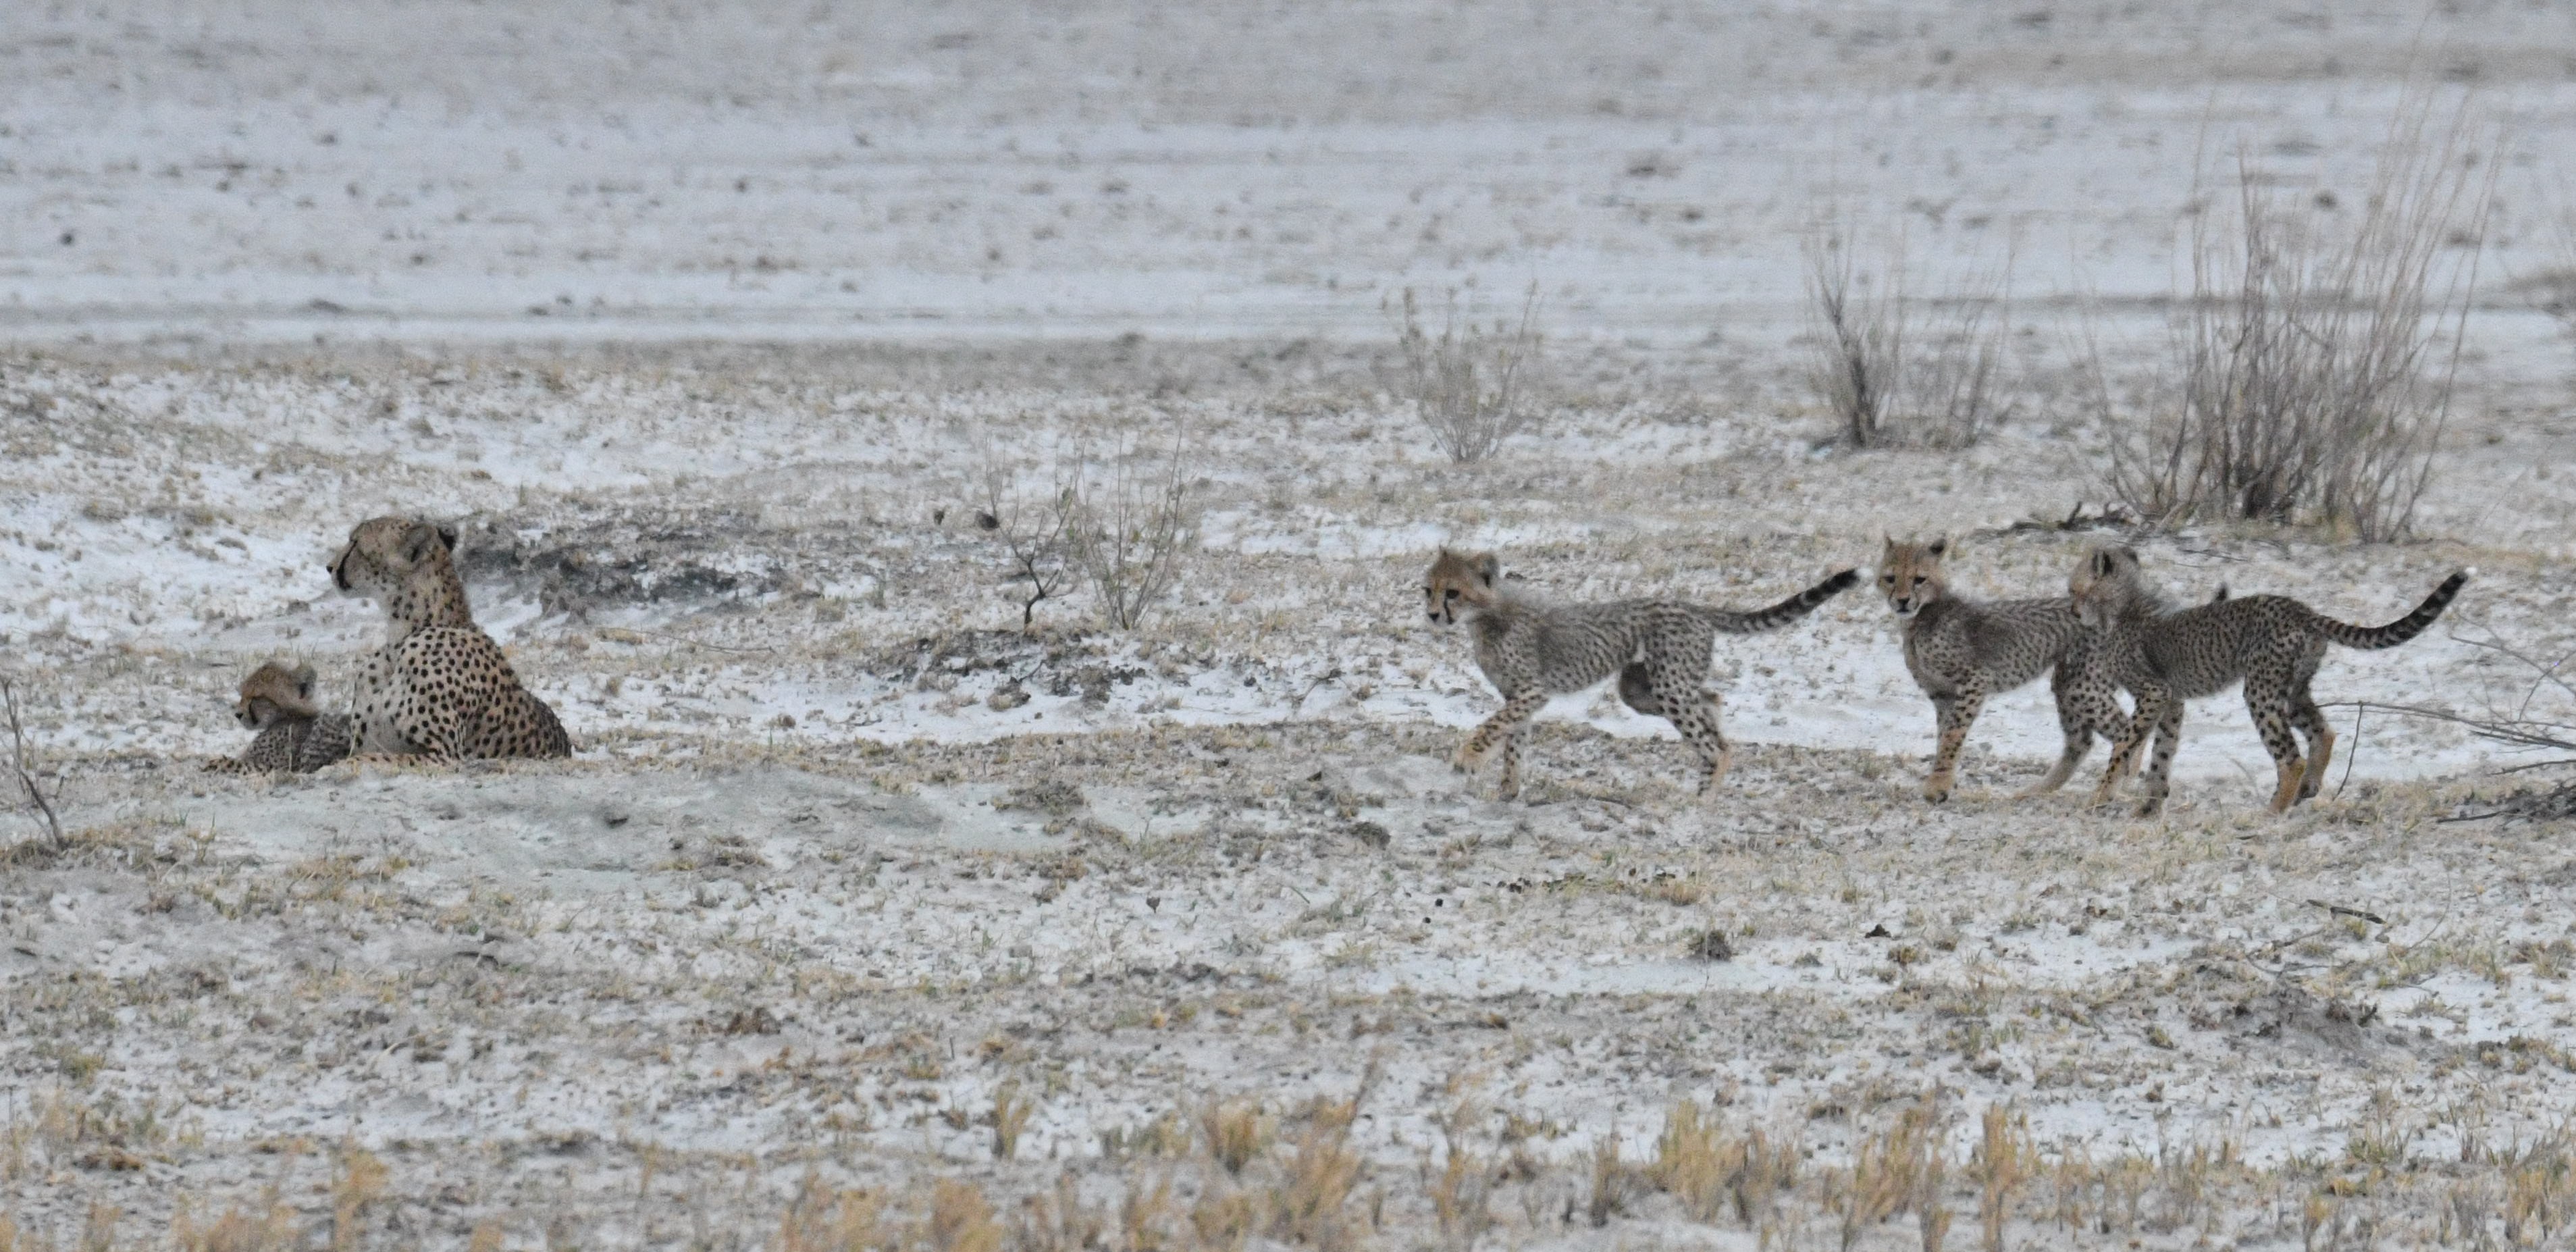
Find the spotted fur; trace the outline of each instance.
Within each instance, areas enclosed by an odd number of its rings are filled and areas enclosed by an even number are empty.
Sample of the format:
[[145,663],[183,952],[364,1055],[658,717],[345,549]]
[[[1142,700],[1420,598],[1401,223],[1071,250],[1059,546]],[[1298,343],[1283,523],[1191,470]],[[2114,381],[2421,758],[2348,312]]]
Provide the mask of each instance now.
[[358,752],[378,756],[450,758],[558,757],[570,755],[571,743],[552,709],[522,687],[502,650],[476,625],[453,560],[454,532],[405,518],[385,517],[362,522],[330,566],[335,584],[343,593],[374,598],[387,610],[388,645],[366,657],[359,669],[352,709]]
[[206,763],[207,770],[239,773],[311,772],[350,756],[353,739],[350,718],[343,714],[325,712],[312,700],[316,674],[309,665],[291,669],[272,661],[257,668],[240,686],[234,716],[245,727],[259,732],[239,758],[217,758]]
[[[2249,713],[2277,769],[2271,807],[2276,814],[2318,794],[2336,739],[2313,699],[2310,686],[2329,644],[2375,651],[2412,640],[2438,618],[2475,571],[2455,571],[2409,614],[2384,626],[2366,627],[2327,618],[2291,598],[2263,594],[2178,611],[2142,570],[2135,552],[2123,546],[2094,547],[2070,579],[2070,594],[2085,625],[2097,633],[2100,663],[2137,701],[2128,734],[2118,739],[2094,800],[2105,803],[2119,780],[2134,769],[2151,726],[2156,740],[2140,816],[2156,814],[2169,794],[2169,773],[2187,700],[2221,693],[2241,681]],[[2308,756],[2302,761],[2294,729],[2307,740]]]
[[1552,605],[1501,582],[1499,560],[1491,554],[1461,554],[1442,549],[1424,581],[1427,610],[1435,624],[1467,623],[1479,666],[1505,700],[1505,707],[1471,733],[1451,761],[1461,772],[1474,769],[1499,747],[1501,759],[1500,795],[1509,799],[1519,792],[1519,734],[1550,697],[1584,690],[1616,675],[1622,700],[1644,715],[1665,717],[1700,756],[1707,772],[1700,792],[1709,794],[1727,771],[1732,753],[1719,728],[1719,696],[1705,687],[1716,633],[1762,632],[1791,623],[1857,581],[1857,573],[1848,569],[1775,605],[1752,611],[1723,610],[1672,600],[1637,599],[1587,605]]
[[[1909,671],[1935,707],[1937,732],[1935,759],[1921,793],[1935,803],[1949,798],[1966,736],[1987,699],[2049,675],[2064,744],[2061,756],[2050,772],[2021,795],[2045,794],[2058,790],[2086,757],[2096,736],[2115,743],[2127,730],[2129,718],[2117,698],[2117,686],[2093,660],[2093,638],[2083,629],[2070,597],[1980,601],[1953,593],[1945,578],[1946,536],[1922,543],[1886,538],[1878,573],[1880,591],[1904,625],[1903,653]],[[2228,598],[2222,585],[2215,599]]]

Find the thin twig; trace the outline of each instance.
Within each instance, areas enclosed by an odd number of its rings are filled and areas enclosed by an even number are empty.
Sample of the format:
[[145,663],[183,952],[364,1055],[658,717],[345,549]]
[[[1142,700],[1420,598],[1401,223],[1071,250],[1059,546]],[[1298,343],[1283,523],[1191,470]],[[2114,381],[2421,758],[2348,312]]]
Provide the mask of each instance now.
[[4,707],[13,749],[13,771],[20,787],[45,824],[56,850],[64,850],[69,846],[52,803],[44,793],[28,766],[28,750],[15,688],[7,679],[0,679],[0,707]]

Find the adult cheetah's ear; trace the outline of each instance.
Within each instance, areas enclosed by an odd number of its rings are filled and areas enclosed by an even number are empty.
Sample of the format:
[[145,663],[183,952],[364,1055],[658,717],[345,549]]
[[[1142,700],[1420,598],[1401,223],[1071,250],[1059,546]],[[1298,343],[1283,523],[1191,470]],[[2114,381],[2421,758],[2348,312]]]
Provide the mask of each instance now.
[[445,540],[440,528],[424,522],[414,524],[405,531],[400,550],[406,564],[416,566],[429,558],[433,552],[445,550]]
[[1499,559],[1493,554],[1487,553],[1476,558],[1475,565],[1476,572],[1481,581],[1489,588],[1495,585],[1500,575]]
[[436,528],[445,550],[451,553],[455,550],[458,539],[458,532],[451,526],[441,525]]

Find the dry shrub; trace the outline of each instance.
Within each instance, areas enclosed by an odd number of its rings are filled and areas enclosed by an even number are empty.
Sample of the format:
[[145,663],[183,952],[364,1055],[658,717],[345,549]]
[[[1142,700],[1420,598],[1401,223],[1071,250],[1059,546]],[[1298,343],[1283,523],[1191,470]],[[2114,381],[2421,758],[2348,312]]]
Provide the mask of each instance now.
[[1968,447],[2011,416],[2012,407],[2005,373],[2010,301],[2010,262],[1972,276],[1961,290],[1928,301],[1911,295],[1903,238],[1886,247],[1879,263],[1864,272],[1855,235],[1830,214],[1808,236],[1803,245],[1815,357],[1810,366],[1809,383],[1837,420],[1842,440],[1854,447],[1912,446],[1951,449]]
[[1212,1098],[1201,1112],[1201,1123],[1209,1155],[1231,1176],[1240,1177],[1244,1168],[1268,1143],[1271,1131],[1257,1104],[1247,1101],[1231,1102]]
[[1073,559],[1094,592],[1104,619],[1115,628],[1134,629],[1167,595],[1179,578],[1184,558],[1198,546],[1200,506],[1185,472],[1187,437],[1176,425],[1168,441],[1158,447],[1121,429],[1101,459],[1084,458],[1077,483],[1064,505],[1070,511],[1064,535]]
[[[1171,1178],[1167,1172],[1149,1188],[1132,1182],[1121,1202],[1120,1227],[1125,1237],[1127,1252],[1159,1252],[1177,1245],[1173,1233],[1173,1191]],[[1095,1246],[1088,1242],[1067,1245],[1073,1247]]]
[[1714,1222],[1727,1206],[1730,1185],[1745,1163],[1745,1142],[1727,1134],[1715,1120],[1703,1121],[1698,1103],[1685,1099],[1668,1112],[1666,1124],[1657,1142],[1656,1159],[1645,1169],[1649,1180],[1676,1199],[1694,1220]]
[[2134,512],[2158,524],[2210,518],[2323,525],[2372,543],[2406,534],[2447,421],[2477,265],[2492,203],[2496,163],[2471,148],[2466,103],[2436,128],[2432,98],[2419,94],[2400,106],[2366,196],[2348,224],[2330,195],[2291,197],[2239,147],[2233,196],[2203,207],[2192,231],[2191,283],[2175,328],[2178,379],[2170,399],[2141,412],[2112,405],[2097,360],[2092,368],[2095,405],[2111,433],[2109,485]]
[[1068,530],[1075,514],[1075,484],[1081,480],[1078,468],[1059,460],[1045,489],[1033,491],[1022,483],[1020,469],[1004,452],[988,431],[979,435],[981,513],[977,523],[1002,545],[1023,611],[1023,630],[1033,627],[1035,606],[1058,595],[1074,577]]
[[1462,317],[1458,292],[1450,291],[1443,322],[1436,336],[1425,330],[1414,290],[1407,288],[1401,294],[1399,336],[1404,367],[1393,388],[1401,399],[1412,403],[1442,452],[1459,464],[1477,462],[1490,457],[1508,437],[1536,426],[1537,413],[1525,391],[1542,338],[1536,328],[1537,290],[1534,282],[1527,291],[1517,324],[1509,327],[1499,320],[1484,326]]
[[343,1144],[330,1186],[333,1224],[330,1245],[334,1252],[345,1252],[358,1246],[365,1212],[385,1191],[389,1178],[389,1169],[375,1155],[351,1143]]

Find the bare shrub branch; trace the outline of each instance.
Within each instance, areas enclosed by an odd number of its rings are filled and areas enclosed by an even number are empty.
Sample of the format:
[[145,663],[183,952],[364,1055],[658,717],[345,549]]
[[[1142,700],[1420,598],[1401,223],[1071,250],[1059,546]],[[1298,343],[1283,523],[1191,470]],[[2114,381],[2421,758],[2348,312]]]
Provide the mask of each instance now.
[[2436,135],[2429,96],[2401,105],[2357,220],[2343,228],[2331,196],[2293,203],[2240,147],[2232,199],[2201,211],[2192,229],[2191,286],[2174,330],[2178,392],[2170,408],[2110,411],[2110,484],[2123,501],[2154,522],[2220,517],[2284,524],[2314,522],[2374,543],[2406,534],[2448,416],[2469,300],[2493,195],[2495,168],[2469,147],[2469,116],[2464,103]]
[[1108,455],[1096,462],[1085,456],[1066,504],[1069,517],[1064,533],[1074,560],[1094,592],[1104,619],[1114,627],[1134,630],[1165,597],[1177,580],[1184,557],[1198,546],[1200,506],[1185,470],[1186,434],[1176,426],[1166,446],[1159,448],[1133,441],[1122,429]]
[[23,723],[20,703],[16,686],[8,679],[0,678],[0,714],[4,714],[12,748],[12,773],[24,802],[46,828],[53,846],[58,851],[67,849],[69,845],[55,809],[55,802],[59,799],[60,781],[56,781],[55,794],[49,797],[36,777]]
[[1035,606],[1058,595],[1075,576],[1070,530],[1075,512],[1075,485],[1082,478],[1079,464],[1068,466],[1059,458],[1051,481],[1042,493],[1025,489],[1019,468],[986,437],[981,441],[981,514],[977,520],[1003,547],[1023,610],[1023,630],[1033,628]]
[[1814,356],[1808,382],[1837,420],[1843,442],[1855,447],[1915,446],[1952,449],[1970,446],[2010,416],[2013,408],[2005,375],[2010,299],[2010,262],[1973,277],[1954,295],[1928,302],[1910,294],[1908,261],[1902,234],[1886,247],[1879,264],[1864,273],[1855,234],[1829,214],[1803,240]]
[[1404,368],[1395,388],[1400,398],[1412,402],[1442,452],[1458,463],[1478,462],[1492,455],[1507,438],[1537,426],[1537,415],[1525,391],[1542,339],[1537,327],[1538,291],[1534,281],[1528,288],[1517,324],[1508,328],[1499,320],[1484,327],[1462,316],[1458,292],[1450,291],[1443,322],[1436,336],[1425,330],[1414,290],[1402,291],[1398,330]]

